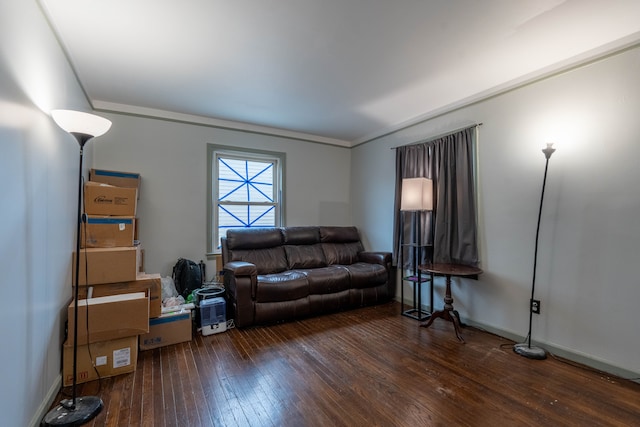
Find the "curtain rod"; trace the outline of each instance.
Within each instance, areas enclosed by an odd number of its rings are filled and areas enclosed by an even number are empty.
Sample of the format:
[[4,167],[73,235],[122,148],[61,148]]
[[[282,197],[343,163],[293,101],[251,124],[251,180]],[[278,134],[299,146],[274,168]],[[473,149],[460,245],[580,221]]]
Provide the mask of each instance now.
[[401,145],[392,147],[389,149],[396,149],[402,147],[420,144],[430,142],[448,135],[470,128],[478,127],[483,125],[482,121],[481,123],[477,123],[472,125],[467,125],[463,127],[459,128],[431,137],[429,137],[419,142],[415,142]]

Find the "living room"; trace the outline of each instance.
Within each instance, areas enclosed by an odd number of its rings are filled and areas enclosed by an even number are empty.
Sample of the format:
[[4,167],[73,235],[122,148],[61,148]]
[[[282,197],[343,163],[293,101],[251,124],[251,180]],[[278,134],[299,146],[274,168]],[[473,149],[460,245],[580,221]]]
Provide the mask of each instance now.
[[[206,259],[207,187],[207,144],[215,144],[286,153],[286,225],[356,225],[367,249],[391,251],[393,244],[393,216],[395,147],[431,138],[479,122],[477,143],[479,235],[482,275],[477,282],[454,284],[455,305],[466,322],[519,342],[527,333],[535,230],[544,165],[542,150],[551,137],[557,150],[550,162],[540,237],[537,294],[542,303],[541,314],[533,317],[534,340],[555,354],[625,378],[640,378],[640,345],[634,315],[640,292],[635,275],[636,251],[640,238],[637,216],[640,172],[637,168],[640,100],[640,35],[636,32],[565,63],[489,96],[480,96],[378,137],[349,146],[209,125],[191,120],[168,119],[114,111],[95,111],[113,122],[111,131],[89,143],[85,155],[89,167],[138,172],[143,178],[139,209],[143,218],[140,230],[147,270],[168,275],[177,258]],[[48,114],[55,108],[93,110],[38,2],[12,0],[0,5],[0,134],[2,150],[0,173],[6,185],[3,197],[2,252],[3,289],[11,296],[2,316],[2,413],[7,415],[6,425],[35,425],[59,389],[61,348],[66,310],[71,297],[71,254],[74,248],[77,168],[77,143],[57,127]],[[444,285],[437,280],[435,302],[442,301]]]

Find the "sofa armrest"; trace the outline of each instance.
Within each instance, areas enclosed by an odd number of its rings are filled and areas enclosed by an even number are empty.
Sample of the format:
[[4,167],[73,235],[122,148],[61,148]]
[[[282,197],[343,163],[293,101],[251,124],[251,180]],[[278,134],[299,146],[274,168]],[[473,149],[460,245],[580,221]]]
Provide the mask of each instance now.
[[224,273],[225,287],[230,290],[236,300],[239,298],[249,298],[250,300],[254,300],[256,295],[257,279],[257,267],[251,263],[240,261],[233,261],[223,265]]
[[257,268],[254,264],[242,261],[232,261],[224,265],[224,270],[227,271],[236,276],[257,276]]
[[379,264],[389,268],[391,263],[391,253],[387,252],[360,252],[358,255],[360,261],[363,262],[375,264]]
[[224,282],[229,302],[233,307],[236,326],[241,327],[253,324],[254,318],[254,303],[256,294],[257,282],[257,267],[253,264],[240,261],[233,261],[224,265]]
[[381,265],[385,268],[387,275],[387,282],[386,286],[387,292],[383,298],[391,298],[395,293],[395,275],[392,266],[392,254],[389,252],[374,252],[360,252],[358,255],[359,261],[371,264],[377,264]]

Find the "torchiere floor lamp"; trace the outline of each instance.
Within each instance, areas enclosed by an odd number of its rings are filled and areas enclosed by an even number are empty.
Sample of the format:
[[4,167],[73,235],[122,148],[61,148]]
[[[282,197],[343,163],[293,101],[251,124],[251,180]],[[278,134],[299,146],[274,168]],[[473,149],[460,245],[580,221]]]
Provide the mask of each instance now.
[[80,147],[79,154],[78,205],[77,214],[77,226],[75,260],[74,307],[73,370],[72,398],[63,400],[54,408],[47,413],[42,421],[44,426],[79,426],[94,418],[101,410],[103,406],[102,400],[96,396],[77,397],[77,335],[78,329],[77,325],[78,309],[81,224],[82,218],[83,172],[83,147],[91,139],[107,132],[111,126],[111,121],[101,117],[86,113],[68,110],[54,110],[51,114],[57,125],[75,137]]
[[513,349],[516,353],[528,358],[541,360],[547,357],[545,350],[539,347],[531,346],[532,318],[534,310],[534,300],[537,258],[539,233],[546,181],[549,160],[552,154],[556,151],[553,147],[553,143],[548,143],[546,148],[542,150],[545,156],[546,160],[543,181],[536,232],[533,269],[533,276],[529,309],[529,329],[527,339],[527,343],[522,343],[514,345]]

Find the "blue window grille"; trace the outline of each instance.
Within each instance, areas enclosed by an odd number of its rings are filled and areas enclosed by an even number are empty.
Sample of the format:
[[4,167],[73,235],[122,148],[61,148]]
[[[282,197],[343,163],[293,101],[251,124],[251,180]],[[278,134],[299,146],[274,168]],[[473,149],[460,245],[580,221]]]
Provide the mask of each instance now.
[[217,235],[217,248],[221,247],[219,237],[225,235],[228,228],[247,228],[272,227],[277,225],[279,205],[277,198],[277,159],[263,159],[236,158],[231,156],[217,155],[216,159],[217,167],[217,207],[216,211]]

